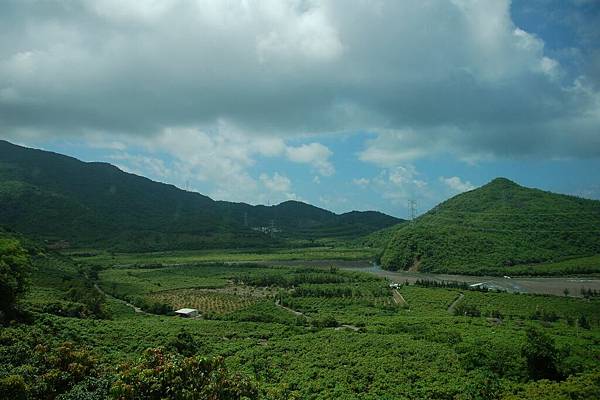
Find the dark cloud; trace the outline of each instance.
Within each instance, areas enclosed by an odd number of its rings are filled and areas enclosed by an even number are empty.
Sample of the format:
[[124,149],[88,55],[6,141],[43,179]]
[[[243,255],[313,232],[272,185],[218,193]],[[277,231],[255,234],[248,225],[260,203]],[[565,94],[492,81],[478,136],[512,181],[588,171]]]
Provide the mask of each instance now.
[[[308,1],[221,2],[199,1],[148,2],[105,0],[75,2],[18,0],[0,3],[0,127],[7,137],[32,132],[46,135],[98,133],[155,137],[169,127],[200,127],[206,131],[225,120],[247,133],[285,137],[341,131],[366,130],[379,134],[361,156],[364,160],[386,164],[426,155],[434,151],[451,151],[464,158],[482,155],[521,156],[539,154],[555,156],[594,157],[599,156],[600,97],[593,68],[599,57],[587,46],[570,59],[554,47],[550,52],[542,39],[513,24],[509,1],[479,2],[464,0],[429,2],[372,1],[366,2],[326,1],[318,4]],[[577,34],[587,44],[597,31],[573,16],[581,24]],[[577,60],[580,76],[571,76],[574,69],[563,60]]]

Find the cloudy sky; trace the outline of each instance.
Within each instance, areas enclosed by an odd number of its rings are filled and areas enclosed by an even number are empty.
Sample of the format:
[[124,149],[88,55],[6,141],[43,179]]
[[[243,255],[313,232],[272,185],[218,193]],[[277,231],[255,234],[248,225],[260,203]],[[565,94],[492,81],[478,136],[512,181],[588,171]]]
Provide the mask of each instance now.
[[336,211],[375,209],[405,218],[408,198],[417,200],[420,212],[451,196],[503,175],[525,185],[600,199],[600,0],[323,0],[168,0],[1,0],[0,5],[0,137],[21,144],[64,153],[88,161],[108,161],[125,170],[225,200],[272,204],[294,198]]

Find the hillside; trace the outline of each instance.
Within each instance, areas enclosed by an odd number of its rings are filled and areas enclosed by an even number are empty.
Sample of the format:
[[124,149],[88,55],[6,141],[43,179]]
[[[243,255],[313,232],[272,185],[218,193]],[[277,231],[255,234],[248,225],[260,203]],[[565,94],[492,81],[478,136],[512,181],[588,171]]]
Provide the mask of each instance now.
[[502,269],[509,271],[511,266],[526,264],[532,265],[576,257],[600,254],[600,202],[523,187],[507,179],[498,178],[482,187],[456,196],[440,204],[411,223],[402,225],[394,231],[381,258],[383,268],[421,271],[471,273],[492,273]]
[[[400,219],[374,212],[353,212],[339,215],[302,202],[290,201],[274,206],[253,206],[242,203],[215,201],[204,195],[179,189],[172,185],[155,182],[143,177],[127,173],[108,163],[83,162],[74,158],[50,152],[21,147],[5,141],[0,142],[0,225],[52,242],[66,241],[73,246],[89,246],[141,251],[151,250],[243,247],[266,246],[281,244],[290,239],[353,238],[396,224]],[[275,227],[276,233],[271,236],[269,229]]]

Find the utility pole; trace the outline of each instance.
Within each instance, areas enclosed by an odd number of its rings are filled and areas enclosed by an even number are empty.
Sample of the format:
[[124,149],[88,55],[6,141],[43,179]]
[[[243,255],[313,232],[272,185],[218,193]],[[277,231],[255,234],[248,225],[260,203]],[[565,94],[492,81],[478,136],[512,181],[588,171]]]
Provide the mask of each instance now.
[[416,217],[417,211],[417,204],[416,200],[412,199],[409,199],[408,202],[409,217],[412,223]]

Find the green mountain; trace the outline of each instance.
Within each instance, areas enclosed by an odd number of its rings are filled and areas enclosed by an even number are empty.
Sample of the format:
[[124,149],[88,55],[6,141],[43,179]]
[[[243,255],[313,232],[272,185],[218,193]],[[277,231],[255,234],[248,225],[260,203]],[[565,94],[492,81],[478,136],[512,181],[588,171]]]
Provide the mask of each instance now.
[[536,189],[525,188],[507,179],[498,178],[482,187],[456,196],[442,203],[410,223],[404,224],[395,229],[381,257],[383,268],[419,271],[469,273],[489,273],[513,266],[558,261],[568,258],[600,254],[600,202],[566,195],[556,194]]
[[398,223],[399,219],[376,212],[352,212],[340,215],[297,201],[288,201],[275,206],[254,206],[242,203],[215,201],[204,195],[179,189],[172,185],[155,182],[146,178],[124,172],[111,164],[94,162],[88,163],[63,155],[19,146],[0,140],[0,225],[51,242],[68,242],[73,246],[111,247],[115,249],[140,251],[149,250],[213,248],[268,246],[282,244],[289,240],[304,239],[311,240],[325,238],[355,238]]

